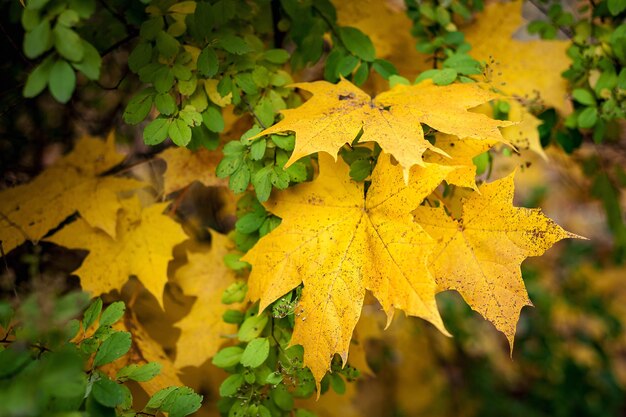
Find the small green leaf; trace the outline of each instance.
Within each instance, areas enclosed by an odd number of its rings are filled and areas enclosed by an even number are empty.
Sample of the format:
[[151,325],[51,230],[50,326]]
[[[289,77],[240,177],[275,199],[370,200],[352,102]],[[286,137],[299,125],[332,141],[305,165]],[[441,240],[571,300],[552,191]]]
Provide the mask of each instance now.
[[104,376],[92,384],[92,394],[95,400],[101,404],[108,407],[115,407],[121,404],[125,398],[125,392],[122,386]]
[[288,52],[283,49],[272,49],[267,51],[263,54],[263,58],[268,61],[275,64],[282,64],[288,61],[290,57]]
[[587,106],[596,106],[596,100],[594,94],[588,90],[579,88],[578,89],[574,89],[572,93],[572,97],[578,102]]
[[176,145],[183,147],[189,143],[191,139],[191,128],[185,121],[180,118],[175,118],[169,126],[168,131],[168,135]]
[[33,70],[28,77],[23,92],[24,97],[30,98],[38,95],[43,91],[48,83],[51,69],[53,65],[54,61],[52,57],[48,57]]
[[162,405],[166,398],[173,392],[178,388],[174,386],[164,388],[158,391],[151,397],[146,405],[145,409],[159,409]]
[[234,396],[237,392],[240,387],[244,384],[244,378],[242,374],[235,374],[231,375],[223,381],[219,388],[219,393],[221,397],[225,397]]
[[263,159],[266,149],[267,142],[265,138],[259,138],[254,141],[250,147],[250,159],[257,161]]
[[202,118],[203,122],[209,130],[214,132],[219,133],[223,131],[225,126],[224,120],[221,112],[217,107],[209,106],[202,114]]
[[245,40],[240,37],[233,35],[227,34],[223,34],[218,40],[217,44],[226,51],[237,55],[241,55],[252,51],[252,48],[247,44]]
[[267,201],[271,193],[272,188],[271,177],[273,170],[272,166],[266,166],[256,172],[253,176],[251,181],[258,199],[261,203]]
[[350,165],[350,170],[349,174],[352,179],[358,182],[363,181],[370,176],[372,169],[372,162],[368,159],[358,159]]
[[59,103],[67,103],[73,94],[76,84],[76,76],[74,71],[67,61],[63,60],[57,60],[53,65],[50,71],[49,84],[49,88],[52,95]]
[[102,328],[102,326],[110,326],[120,320],[124,314],[125,310],[125,305],[123,301],[118,301],[109,305],[103,312],[100,318],[99,324]]
[[372,66],[373,70],[380,74],[387,81],[391,75],[397,75],[398,71],[394,65],[390,62],[386,60],[382,59],[378,59],[374,61]]
[[330,384],[332,389],[338,394],[342,395],[345,393],[346,389],[346,385],[344,380],[339,374],[335,373],[331,373],[330,375],[329,373],[330,379]]
[[55,47],[58,53],[63,57],[70,61],[77,62],[83,60],[84,52],[83,42],[80,36],[73,30],[63,25],[57,24],[54,29]]
[[216,169],[216,174],[218,178],[225,178],[231,175],[240,168],[243,162],[241,155],[237,155],[231,156],[226,155],[219,163]]
[[271,135],[270,137],[271,139],[277,147],[286,151],[293,151],[295,144],[295,135]]
[[189,387],[178,387],[167,396],[165,398],[160,408],[167,413],[169,417],[183,417],[191,414],[195,412],[200,408],[203,397],[197,394]]
[[121,332],[115,332],[104,341],[98,350],[94,359],[94,366],[100,366],[112,362],[126,354],[130,348],[131,344],[131,333],[119,331]]
[[101,313],[103,304],[101,298],[96,298],[85,311],[83,315],[83,327],[85,331],[94,323]]
[[167,92],[171,89],[174,84],[175,80],[173,73],[169,68],[165,66],[161,66],[154,74],[154,87],[159,93],[163,93]]
[[[222,318],[224,322],[231,324],[237,324],[237,325],[241,324],[244,318],[244,314],[240,311],[230,309],[223,313]],[[225,256],[225,263],[227,263],[226,260],[226,256],[231,255],[235,255],[237,254],[229,254]],[[248,265],[247,263],[240,261],[242,263]]]
[[[133,125],[142,122],[148,115],[152,107],[154,94],[152,90],[148,89],[145,89],[131,98],[127,105],[123,115],[123,118],[126,123]],[[156,119],[160,121],[164,119]]]
[[228,368],[237,365],[240,361],[241,357],[243,353],[243,348],[236,346],[230,346],[232,347],[227,347],[221,350],[213,357],[212,364],[220,368]]
[[83,58],[80,62],[76,62],[72,63],[73,67],[78,70],[82,72],[88,79],[93,80],[98,80],[100,76],[101,63],[102,59],[97,50],[93,45],[83,39],[81,39],[84,51]]
[[593,107],[586,107],[578,116],[577,122],[579,127],[584,129],[588,128],[592,128],[596,123],[598,119],[598,112],[597,108]]
[[239,340],[244,342],[248,342],[256,338],[261,334],[268,322],[269,318],[267,314],[261,313],[254,316],[248,317],[242,324],[238,332],[238,336]]
[[158,111],[162,114],[166,115],[170,115],[174,113],[177,109],[177,104],[173,97],[168,93],[157,94],[154,98],[154,103]]
[[168,136],[169,127],[171,123],[171,120],[163,118],[156,118],[146,126],[143,132],[143,138],[144,142],[148,145],[156,145],[164,141]]
[[210,46],[206,46],[202,51],[198,57],[197,64],[198,73],[202,76],[208,78],[212,78],[215,74],[216,76],[219,66],[218,58],[214,50]]
[[244,192],[247,188],[250,182],[251,173],[249,168],[247,164],[243,164],[230,176],[229,183],[229,188],[236,194]]
[[50,24],[48,19],[42,19],[40,23],[31,31],[26,32],[24,36],[24,42],[23,47],[24,53],[28,58],[32,59],[36,58],[49,49],[52,44],[51,29]]
[[286,388],[283,384],[279,384],[277,387],[270,392],[270,396],[274,403],[281,409],[285,411],[289,411],[293,409],[294,405],[294,400],[292,395]]
[[147,42],[140,42],[132,51],[128,58],[128,65],[131,70],[136,73],[142,68],[150,62],[151,62],[153,49],[151,44]]
[[148,381],[156,376],[160,373],[162,367],[161,364],[155,362],[151,362],[146,364],[142,365],[131,364],[120,369],[117,373],[117,379],[122,380],[132,380],[140,382]]
[[269,356],[270,346],[268,338],[257,338],[250,341],[246,347],[241,357],[240,362],[244,366],[254,368],[261,366]]
[[164,31],[159,31],[156,36],[156,46],[160,54],[168,60],[174,58],[177,54],[180,48],[180,43],[171,35]]
[[339,30],[339,36],[346,49],[356,56],[366,61],[370,62],[375,60],[375,48],[370,38],[357,28],[349,27],[341,27]]
[[433,74],[432,79],[435,84],[441,86],[449,85],[455,81],[458,75],[457,70],[450,68],[446,68],[438,71],[437,73]]
[[221,301],[225,304],[231,304],[241,302],[245,297],[247,290],[247,286],[245,282],[237,282],[233,283],[227,287],[222,294]]
[[235,227],[236,230],[242,233],[252,233],[260,228],[265,219],[267,215],[264,211],[260,212],[255,211],[246,214],[237,220]]
[[354,74],[353,79],[353,83],[358,86],[360,86],[367,81],[367,79],[369,75],[369,64],[366,62],[362,62]]
[[342,58],[338,64],[337,69],[338,74],[345,77],[351,74],[356,67],[360,61],[356,56],[351,55],[347,55]]

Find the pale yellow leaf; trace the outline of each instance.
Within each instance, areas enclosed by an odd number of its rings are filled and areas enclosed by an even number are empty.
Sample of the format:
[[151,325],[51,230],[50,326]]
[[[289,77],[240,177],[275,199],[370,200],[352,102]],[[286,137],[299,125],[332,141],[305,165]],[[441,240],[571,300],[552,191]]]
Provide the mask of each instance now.
[[187,186],[194,181],[198,181],[207,186],[228,186],[227,179],[218,178],[215,173],[216,167],[222,157],[221,151],[209,151],[205,149],[200,149],[194,152],[186,148],[176,147],[166,149],[157,156],[167,162],[167,169],[164,174],[164,194],[166,195],[183,188]]
[[168,216],[162,214],[168,204],[156,204],[143,209],[136,198],[123,201],[123,209],[119,212],[116,240],[100,230],[93,228],[81,218],[65,227],[46,240],[72,249],[83,249],[91,251],[79,269],[73,272],[80,277],[83,289],[95,296],[114,290],[120,290],[131,275],[135,275],[162,305],[163,301],[163,289],[167,281],[167,266],[172,256],[172,247],[180,243],[187,238],[180,225]]

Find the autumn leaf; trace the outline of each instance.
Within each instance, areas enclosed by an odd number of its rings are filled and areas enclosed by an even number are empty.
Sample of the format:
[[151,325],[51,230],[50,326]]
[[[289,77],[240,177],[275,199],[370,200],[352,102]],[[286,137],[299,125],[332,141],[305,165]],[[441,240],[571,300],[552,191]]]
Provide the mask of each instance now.
[[461,187],[471,188],[477,190],[476,179],[476,167],[472,160],[474,157],[487,151],[498,142],[491,140],[479,140],[468,138],[460,139],[452,135],[436,133],[436,145],[447,153],[450,157],[444,157],[438,153],[426,152],[424,159],[426,162],[439,164],[454,167],[454,170],[449,173],[446,178],[446,182]]
[[538,127],[543,123],[518,102],[515,100],[510,100],[509,120],[520,122],[513,126],[506,127],[502,129],[502,134],[517,150],[530,150],[536,153],[546,161],[548,158],[541,144]]
[[172,247],[180,243],[187,238],[180,225],[166,215],[162,214],[167,204],[156,204],[142,209],[137,197],[122,201],[123,207],[118,216],[117,239],[112,238],[100,230],[92,228],[82,217],[45,240],[73,249],[85,249],[90,251],[80,268],[73,273],[80,277],[82,288],[95,296],[114,290],[120,290],[127,281],[130,275],[135,275],[163,306],[163,289],[167,281],[167,266],[172,256]]
[[498,97],[474,84],[455,84],[447,86],[436,86],[429,79],[412,86],[397,85],[390,91],[380,94],[374,99],[346,80],[341,80],[337,85],[322,81],[294,84],[294,86],[313,93],[312,98],[296,109],[283,110],[284,119],[254,137],[294,130],[296,134],[295,149],[286,167],[303,157],[316,152],[325,152],[336,158],[339,149],[347,143],[351,143],[362,129],[363,133],[359,142],[377,142],[385,152],[393,155],[404,169],[404,176],[407,181],[410,168],[415,165],[424,166],[422,155],[427,149],[445,155],[445,153],[425,139],[422,124],[427,125],[439,131],[457,136],[488,140],[505,141],[497,128],[507,126],[512,122],[493,120],[482,114],[472,113],[467,110]]
[[437,208],[419,207],[414,211],[415,219],[436,241],[436,247],[430,257],[430,269],[436,278],[440,290],[456,289],[472,308],[494,324],[496,328],[505,334],[512,348],[516,326],[521,309],[527,305],[531,305],[521,275],[520,263],[529,256],[539,256],[561,239],[580,237],[564,230],[553,221],[542,214],[540,210],[523,208],[513,206],[514,183],[512,174],[503,179],[485,184],[463,201],[463,215],[458,221],[448,216],[442,207]]
[[266,205],[268,210],[282,218],[281,225],[265,237],[243,258],[253,266],[249,281],[249,297],[253,300],[261,299],[260,309],[265,309],[270,303],[300,284],[304,283],[303,294],[296,311],[298,315],[291,343],[304,345],[304,365],[309,366],[318,384],[328,369],[332,356],[339,352],[345,365],[353,330],[359,318],[366,288],[378,299],[390,321],[396,308],[404,310],[408,314],[425,318],[445,333],[434,299],[435,283],[425,265],[434,241],[412,220],[410,211],[437,187],[452,168],[438,165],[412,168],[409,185],[404,184],[401,166],[392,164],[389,155],[382,153],[372,177],[372,184],[364,200],[363,184],[349,180],[348,166],[341,161],[335,162],[329,155],[319,154],[320,173],[317,179],[275,194]]
[[141,182],[128,178],[100,175],[117,165],[124,159],[124,155],[118,154],[115,150],[114,138],[112,134],[106,142],[95,138],[84,137],[78,141],[73,151],[27,184],[4,190],[0,194],[0,241],[6,253],[27,240],[37,241],[71,215],[77,211],[90,226],[98,228],[115,238],[117,212],[121,207],[118,194],[145,186]]
[[234,272],[225,265],[223,260],[224,256],[231,251],[233,244],[230,239],[216,232],[211,232],[211,248],[204,247],[205,252],[187,252],[188,263],[177,270],[175,276],[175,280],[180,286],[185,294],[196,296],[197,298],[190,312],[176,326],[182,330],[177,343],[175,365],[180,368],[187,366],[199,366],[215,354],[223,341],[225,335],[236,333],[236,325],[225,323],[222,319],[223,313],[230,308],[237,308],[236,305],[227,306],[221,303],[221,297],[224,290],[235,281]]
[[567,80],[560,75],[571,65],[566,51],[571,42],[556,40],[536,40],[520,41],[512,38],[513,34],[523,25],[521,0],[509,2],[500,2],[488,4],[474,23],[462,29],[472,48],[470,52],[473,57],[487,62],[491,70],[490,76],[492,84],[506,93],[522,97],[533,97],[538,91],[546,105],[556,107],[562,114],[570,111],[567,95]]
[[157,156],[167,163],[167,169],[164,174],[164,194],[168,195],[173,192],[183,188],[187,186],[194,181],[198,181],[207,186],[227,186],[229,181],[217,177],[215,173],[216,167],[222,157],[222,153],[217,151],[210,151],[203,149],[193,152],[186,148],[176,147],[166,149]]

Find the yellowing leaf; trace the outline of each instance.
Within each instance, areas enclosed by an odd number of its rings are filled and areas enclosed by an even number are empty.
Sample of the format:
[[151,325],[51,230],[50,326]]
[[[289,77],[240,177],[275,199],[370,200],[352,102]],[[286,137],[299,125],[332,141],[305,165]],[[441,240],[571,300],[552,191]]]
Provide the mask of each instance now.
[[346,143],[351,143],[362,129],[363,133],[359,142],[377,142],[385,152],[393,155],[404,169],[405,181],[411,166],[424,165],[422,154],[427,150],[446,154],[425,139],[421,124],[425,124],[439,131],[462,137],[500,141],[504,140],[497,128],[512,124],[510,122],[493,120],[484,115],[467,111],[472,108],[498,97],[474,84],[455,84],[447,86],[436,86],[429,79],[415,86],[396,85],[391,91],[380,94],[374,99],[346,80],[342,80],[336,85],[323,81],[293,84],[295,86],[313,93],[313,97],[299,108],[283,110],[284,119],[251,139],[259,136],[293,130],[296,134],[295,149],[286,166],[305,156],[320,151],[328,153],[335,158],[340,148]]
[[177,355],[175,361],[176,366],[180,368],[187,366],[199,366],[216,353],[220,345],[224,340],[224,335],[236,334],[236,326],[222,321],[222,315],[228,308],[237,308],[237,306],[227,306],[221,303],[222,292],[234,281],[234,273],[224,263],[223,258],[230,250],[232,246],[230,239],[213,231],[210,249],[206,247],[204,252],[188,252],[188,263],[176,271],[175,280],[181,287],[185,294],[198,297],[190,312],[177,325],[181,330],[181,334],[177,344]]
[[162,213],[168,204],[155,204],[142,210],[137,198],[123,200],[123,209],[119,214],[117,228],[117,240],[103,232],[93,228],[81,218],[67,226],[46,240],[73,249],[85,249],[90,251],[80,268],[74,272],[80,277],[82,288],[96,296],[114,290],[120,290],[131,275],[136,275],[143,284],[157,299],[162,306],[163,300],[163,289],[167,281],[167,265],[172,256],[172,248],[187,238],[180,225]]
[[435,282],[426,268],[426,260],[432,249],[432,240],[411,218],[410,211],[421,203],[441,182],[452,168],[438,165],[412,168],[409,185],[404,184],[401,166],[392,164],[389,155],[382,154],[372,175],[372,184],[364,200],[363,184],[349,180],[348,166],[341,161],[335,162],[329,155],[319,154],[320,173],[317,179],[274,194],[265,206],[283,219],[281,225],[265,237],[243,258],[253,266],[249,281],[249,298],[260,301],[261,310],[298,285],[304,283],[302,297],[296,311],[298,315],[291,343],[304,345],[304,365],[309,366],[318,383],[328,369],[332,356],[338,352],[346,364],[351,336],[359,318],[366,289],[372,292],[384,309],[390,322],[395,308],[404,310],[408,314],[424,318],[445,332],[434,298]]
[[[561,75],[571,64],[565,52],[571,42],[556,40],[552,41],[544,40],[521,41],[512,39],[512,35],[524,24],[521,13],[522,1],[492,3],[487,5],[482,13],[478,15],[477,21],[462,30],[472,47],[470,53],[474,58],[486,61],[490,66],[493,85],[509,94],[533,97],[537,91],[548,106],[553,106],[565,114],[569,111],[567,96],[567,82]],[[495,66],[491,61],[492,57],[495,61]]]
[[224,107],[231,104],[232,99],[232,93],[230,93],[223,98],[217,90],[217,86],[219,81],[215,79],[209,79],[204,81],[204,86],[206,93],[211,101],[221,107]]
[[193,152],[186,148],[174,147],[161,152],[158,156],[167,163],[167,169],[164,175],[164,194],[167,195],[171,193],[187,186],[194,181],[198,181],[207,186],[227,186],[228,182],[224,179],[218,178],[215,173],[216,167],[222,157],[221,152],[214,151],[210,151],[203,149]]
[[495,327],[506,335],[512,348],[517,321],[522,307],[531,305],[521,276],[520,263],[529,256],[539,256],[561,239],[579,237],[564,230],[554,222],[542,214],[541,210],[513,207],[514,182],[512,174],[503,179],[482,185],[479,193],[473,192],[463,203],[463,215],[458,221],[448,216],[442,208],[420,207],[414,211],[415,219],[436,241],[437,245],[430,258],[430,268],[436,278],[440,290],[456,289],[471,307],[493,323]]
[[27,240],[37,241],[77,210],[90,226],[98,228],[115,237],[116,212],[121,208],[117,193],[142,187],[144,183],[128,178],[98,176],[123,161],[124,156],[115,152],[114,138],[112,134],[106,142],[95,138],[85,137],[78,141],[73,151],[29,183],[0,192],[0,238],[4,251],[8,252]]
[[[431,163],[435,163],[454,167],[454,170],[450,172],[446,178],[446,183],[468,188],[477,189],[475,180],[476,174],[476,167],[471,159],[476,156],[489,150],[497,141],[469,139],[471,138],[460,139],[454,136],[438,133],[436,136],[436,145],[450,156],[446,157],[435,153],[430,153],[425,154],[424,161]],[[511,126],[504,129],[512,128]]]

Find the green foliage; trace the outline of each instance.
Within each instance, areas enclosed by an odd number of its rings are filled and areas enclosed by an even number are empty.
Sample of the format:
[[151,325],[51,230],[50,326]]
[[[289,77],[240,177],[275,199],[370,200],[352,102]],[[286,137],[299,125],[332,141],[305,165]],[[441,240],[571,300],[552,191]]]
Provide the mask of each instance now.
[[[130,380],[142,382],[150,380],[160,372],[160,364],[150,363],[141,366],[131,365],[121,368],[115,378],[110,378],[102,366],[113,362],[127,354],[131,346],[131,336],[129,332],[115,330],[112,326],[122,318],[125,307],[123,302],[113,303],[102,312],[102,299],[95,299],[87,308],[88,298],[85,293],[74,292],[55,299],[47,295],[33,294],[15,309],[5,302],[0,303],[0,325],[5,335],[0,345],[0,415],[8,416],[69,415],[74,412],[86,412],[93,416],[135,415],[132,395],[125,382]],[[153,414],[159,411],[168,412],[170,416],[182,417],[194,413],[200,406],[202,397],[186,387],[170,387],[155,394],[141,412]],[[75,319],[84,310],[81,320]]]

